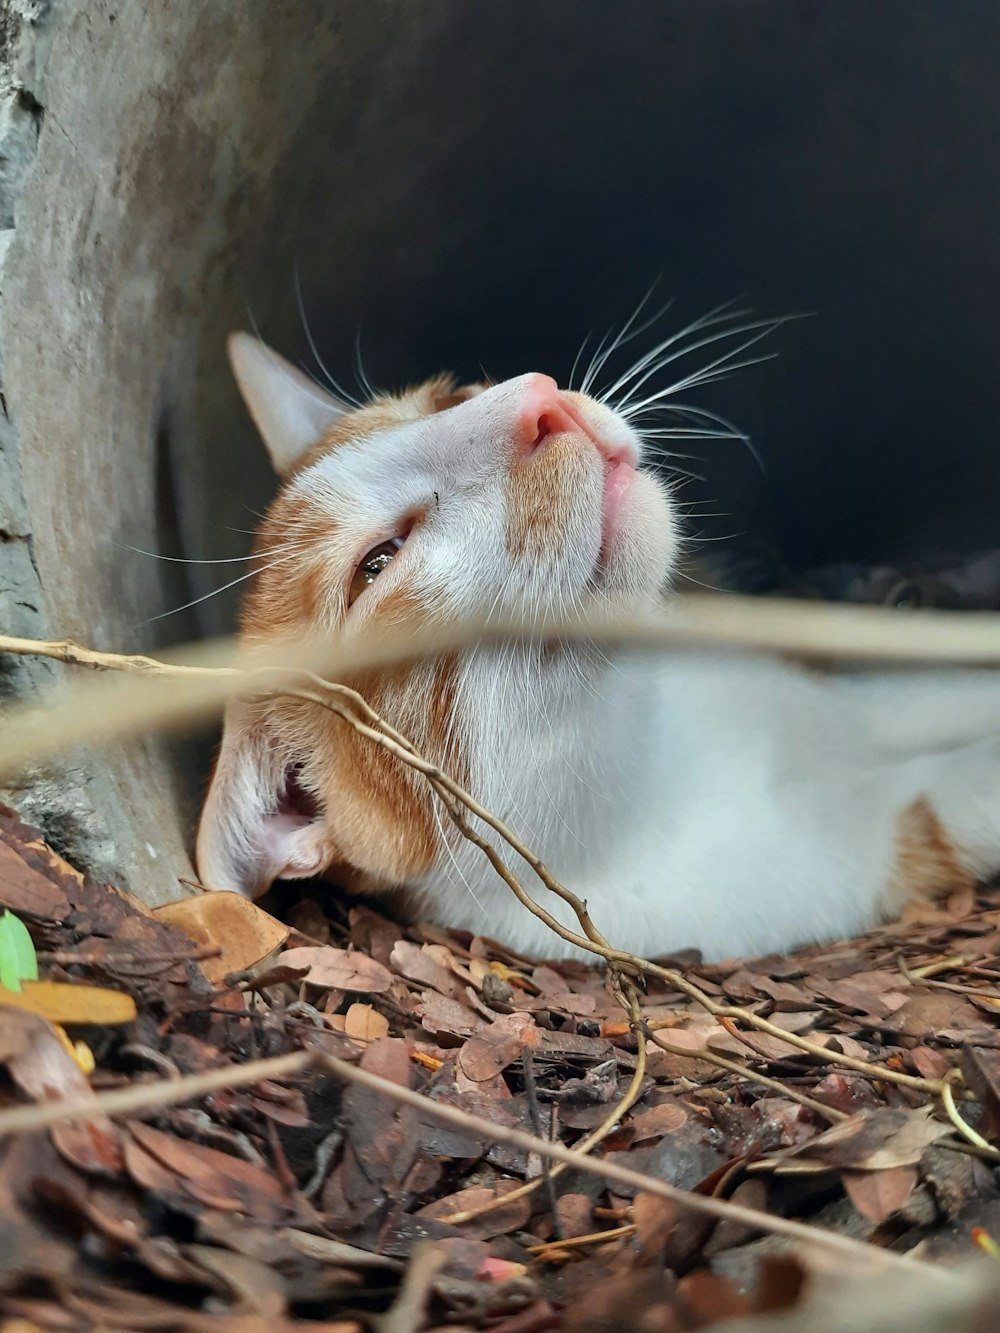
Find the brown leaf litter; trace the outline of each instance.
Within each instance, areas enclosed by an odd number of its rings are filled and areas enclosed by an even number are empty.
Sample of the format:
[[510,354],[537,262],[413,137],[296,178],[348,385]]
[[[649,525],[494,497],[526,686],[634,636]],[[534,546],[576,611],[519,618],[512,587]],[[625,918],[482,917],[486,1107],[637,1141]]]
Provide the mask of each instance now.
[[[571,963],[525,961],[480,936],[398,924],[332,893],[285,902],[287,925],[232,895],[205,896],[159,912],[70,868],[10,811],[0,807],[0,900],[30,926],[50,994],[74,994],[59,1020],[95,1054],[96,1068],[88,1079],[48,1018],[0,1003],[0,1061],[8,1074],[0,1099],[0,1307],[11,1327],[74,1328],[401,1330],[696,1330],[772,1308],[794,1309],[812,1280],[809,1255],[779,1259],[788,1243],[739,1222],[696,1214],[645,1189],[612,1182],[493,1138],[482,1121],[572,1146],[609,1123],[593,1157],[678,1187],[867,1240],[879,1252],[962,1260],[1000,1230],[996,1143],[1000,1140],[1000,910],[988,893],[853,941],[779,957],[704,966],[692,957],[682,974],[709,997],[770,1020],[770,1032],[754,1031],[651,977],[637,995],[648,1060],[618,994],[598,970]],[[312,1065],[284,1077],[215,1089],[188,1101],[9,1134],[3,1114],[20,1103],[141,1088],[305,1049],[319,1049],[460,1113],[456,1125]],[[119,994],[130,1022],[87,1006],[88,987]],[[947,1077],[953,1112],[928,1090]],[[638,1096],[628,1112],[615,1114],[633,1083]]]

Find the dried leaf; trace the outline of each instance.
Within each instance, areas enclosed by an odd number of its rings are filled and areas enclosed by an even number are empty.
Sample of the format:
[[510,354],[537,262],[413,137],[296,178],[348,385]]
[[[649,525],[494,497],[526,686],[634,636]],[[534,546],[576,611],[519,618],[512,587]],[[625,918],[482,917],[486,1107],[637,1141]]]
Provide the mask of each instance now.
[[938,990],[920,993],[915,986],[912,995],[881,1025],[884,1031],[922,1039],[932,1037],[949,1028],[975,1028],[980,1021],[975,1007],[963,996]]
[[669,1133],[683,1126],[689,1115],[679,1101],[667,1101],[639,1113],[630,1120],[629,1125],[633,1132],[633,1142],[639,1142]]
[[0,1004],[42,1016],[55,1023],[113,1025],[129,1023],[136,1018],[136,1005],[131,995],[120,991],[78,983],[65,983],[50,981],[25,981],[20,992],[0,991]]
[[[416,1216],[445,1220],[452,1214],[477,1209],[516,1189],[520,1182],[501,1179],[494,1188],[474,1186],[436,1200],[417,1211]],[[522,1228],[531,1216],[531,1204],[528,1198],[523,1197],[462,1225],[462,1234],[473,1238],[486,1239]]]
[[423,986],[429,986],[446,996],[454,996],[457,992],[456,982],[451,972],[436,959],[431,951],[435,946],[419,946],[406,940],[398,940],[393,947],[390,957],[390,966],[404,977]]
[[387,1036],[389,1031],[388,1019],[369,1005],[354,1002],[349,1008],[345,1017],[344,1028],[345,1034],[357,1040],[370,1041]]
[[587,1235],[595,1229],[593,1210],[593,1202],[587,1194],[568,1192],[559,1195],[556,1202],[561,1233],[564,1237]]
[[[65,893],[38,869],[27,863],[18,850],[22,844],[19,839],[11,845],[14,834],[9,824],[0,822],[0,904],[18,915],[40,920],[63,921],[71,906]],[[26,826],[20,828],[27,832]]]
[[871,1171],[844,1170],[840,1175],[847,1194],[855,1208],[864,1216],[876,1224],[880,1224],[899,1211],[907,1202],[917,1182],[918,1172],[914,1166],[899,1166],[888,1169]]
[[389,969],[359,951],[349,951],[327,946],[298,947],[282,952],[277,962],[290,966],[303,966],[309,968],[303,979],[310,985],[356,992],[381,993],[389,990],[393,983],[393,976]]
[[777,1169],[782,1171],[787,1161],[794,1171],[796,1162],[811,1162],[829,1168],[851,1168],[857,1170],[876,1171],[917,1164],[928,1146],[949,1133],[949,1125],[932,1119],[930,1106],[916,1109],[882,1108],[850,1117],[816,1136],[805,1144],[781,1155]]
[[220,1279],[236,1299],[229,1311],[230,1315],[272,1320],[284,1314],[287,1307],[284,1281],[269,1265],[248,1256],[205,1245],[187,1245],[185,1255]]
[[484,1027],[464,1044],[459,1055],[459,1066],[463,1074],[475,1083],[482,1083],[494,1078],[522,1055],[526,1046],[536,1047],[538,1034],[530,1015],[523,1013],[499,1016],[490,1027]]
[[129,1123],[129,1131],[134,1141],[172,1177],[175,1186],[202,1204],[224,1211],[241,1212],[259,1221],[268,1220],[275,1222],[286,1220],[289,1208],[289,1200],[277,1178],[258,1165],[223,1152],[164,1133],[140,1122]]
[[76,1098],[91,1095],[90,1085],[67,1046],[64,1035],[44,1016],[4,1003],[0,1008],[0,1058],[22,1090],[35,1100]]
[[636,1228],[636,1235],[640,1254],[647,1261],[662,1253],[677,1221],[678,1209],[676,1204],[656,1195],[639,1190],[632,1201],[632,1220]]
[[289,928],[242,895],[234,892],[211,891],[155,908],[155,917],[173,926],[198,945],[207,949],[219,948],[219,956],[204,959],[201,965],[207,977],[218,984],[230,973],[244,972],[265,963],[288,937]]

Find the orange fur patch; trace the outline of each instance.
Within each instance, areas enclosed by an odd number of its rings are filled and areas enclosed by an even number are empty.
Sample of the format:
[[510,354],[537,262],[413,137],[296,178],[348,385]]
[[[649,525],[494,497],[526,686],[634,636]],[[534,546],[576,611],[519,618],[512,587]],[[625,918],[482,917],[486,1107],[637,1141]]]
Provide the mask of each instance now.
[[897,914],[913,901],[924,902],[947,893],[975,888],[975,877],[950,838],[928,799],[922,795],[904,809],[897,818],[895,834],[895,860],[890,880],[887,906]]
[[441,374],[396,396],[384,395],[339,419],[316,445],[301,457],[287,475],[289,480],[343,444],[356,442],[384,430],[433,415],[477,395],[483,388],[479,385],[456,386],[453,376]]
[[567,528],[588,468],[578,437],[567,433],[550,437],[538,451],[514,462],[509,471],[506,488],[506,524],[505,541],[508,551],[514,556],[540,556],[551,544],[552,540]]
[[[440,836],[426,780],[333,714],[305,701],[278,699],[263,707],[269,731],[302,760],[301,781],[318,799],[325,813],[327,862],[361,871],[367,887],[374,881],[395,886],[420,877],[430,868],[440,849]],[[252,642],[316,628],[324,581],[330,577],[323,554],[336,530],[335,519],[316,510],[309,500],[282,489],[259,530],[255,550],[261,566],[250,587],[242,617],[243,635]],[[345,681],[425,756],[462,780],[466,769],[452,724],[456,696],[457,662],[453,656],[438,661],[405,666]],[[478,384],[456,388],[452,377],[440,376],[397,397],[384,397],[342,418],[293,470],[298,472],[336,448],[394,426],[448,409],[483,391]],[[403,586],[378,600],[372,620],[381,626],[421,623],[423,607]]]

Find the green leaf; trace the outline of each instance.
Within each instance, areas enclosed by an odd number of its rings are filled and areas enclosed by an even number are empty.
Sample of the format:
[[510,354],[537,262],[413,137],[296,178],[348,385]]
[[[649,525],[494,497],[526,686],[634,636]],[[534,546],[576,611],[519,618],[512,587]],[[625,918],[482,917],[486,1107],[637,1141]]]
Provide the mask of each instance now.
[[10,911],[4,911],[0,921],[0,987],[9,991],[21,991],[21,980],[38,980],[38,971],[36,952],[29,933],[23,922]]

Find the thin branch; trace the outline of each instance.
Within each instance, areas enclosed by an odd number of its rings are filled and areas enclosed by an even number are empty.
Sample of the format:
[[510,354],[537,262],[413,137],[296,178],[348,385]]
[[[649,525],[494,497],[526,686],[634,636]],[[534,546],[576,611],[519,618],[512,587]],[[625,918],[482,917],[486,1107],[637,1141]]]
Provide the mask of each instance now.
[[951,1081],[946,1079],[942,1085],[940,1097],[948,1118],[962,1137],[980,1151],[978,1155],[988,1154],[988,1159],[995,1162],[1000,1161],[1000,1152],[966,1122],[959,1112],[954,1100]]
[[[294,673],[295,682],[287,682],[275,668],[244,670],[244,687],[257,685],[257,692],[303,699],[335,713],[361,734],[382,747],[426,778],[462,834],[480,849],[523,906],[565,941],[601,957],[612,967],[634,977],[653,975],[680,991],[717,1018],[736,1021],[780,1039],[821,1060],[933,1096],[941,1096],[942,1081],[913,1076],[846,1055],[781,1028],[747,1009],[717,1002],[678,971],[660,966],[629,952],[614,949],[592,921],[585,903],[555,878],[538,856],[509,828],[436,764],[419,754],[413,744],[383,720],[357,692],[341,684],[324,680],[304,667]],[[475,815],[527,862],[544,887],[572,907],[582,931],[571,931],[529,895],[492,843],[476,831],[465,812]],[[118,665],[125,672],[133,671],[128,658],[121,658]],[[101,654],[104,665],[110,666],[115,655]],[[160,663],[167,676],[173,668]],[[315,688],[301,688],[303,679]],[[6,641],[0,636],[0,650]]]
[[613,1183],[654,1194],[688,1210],[801,1242],[819,1245],[858,1262],[885,1263],[914,1272],[932,1274],[944,1281],[956,1280],[948,1272],[911,1257],[875,1247],[840,1234],[728,1201],[684,1190],[615,1162],[588,1156],[554,1141],[543,1139],[511,1126],[497,1123],[444,1102],[434,1100],[326,1053],[316,1052],[316,1060],[327,1069],[350,1082],[372,1089],[429,1117],[476,1134],[492,1142],[502,1142],[523,1151],[535,1153]]
[[545,1262],[562,1256],[563,1252],[573,1248],[605,1243],[633,1235],[637,1229],[634,1223],[627,1223],[620,1226],[602,1231],[550,1241],[528,1247],[528,1252],[534,1255],[537,1260]]
[[686,1191],[614,1162],[595,1159],[574,1149],[432,1099],[319,1050],[305,1050],[237,1065],[233,1064],[197,1074],[28,1106],[12,1107],[0,1112],[0,1136],[32,1131],[67,1120],[87,1121],[107,1116],[131,1114],[189,1100],[223,1089],[293,1075],[318,1064],[347,1082],[370,1088],[418,1111],[423,1116],[463,1129],[486,1139],[537,1154],[608,1181],[657,1195],[688,1210],[803,1242],[821,1246],[858,1261],[879,1262],[952,1280],[949,1274],[908,1256],[881,1250],[839,1234],[723,1200]]
[[649,1036],[654,1043],[669,1054],[702,1060],[747,1080],[767,1088],[801,1104],[829,1121],[837,1121],[849,1118],[847,1113],[827,1105],[777,1080],[722,1056],[706,1047],[698,1051],[694,1051],[673,1045],[654,1031],[650,1031]]
[[131,1085],[90,1095],[35,1104],[13,1106],[0,1111],[0,1139],[8,1135],[34,1131],[59,1122],[74,1119],[88,1120],[98,1116],[125,1115],[186,1101],[220,1090],[261,1081],[286,1077],[301,1072],[312,1064],[315,1058],[310,1052],[301,1051],[275,1057],[265,1058],[239,1065],[230,1065],[187,1076]]
[[[341,677],[513,639],[568,642],[591,641],[635,650],[733,647],[813,658],[982,665],[1000,665],[1000,618],[979,613],[916,611],[904,617],[884,608],[740,597],[687,596],[674,599],[668,610],[642,617],[579,614],[571,621],[556,616],[529,625],[523,622],[418,627],[404,623],[387,632],[368,630],[352,639],[280,641],[253,651],[252,660],[234,637],[185,647],[162,672],[147,665],[136,667],[127,689],[97,680],[48,705],[42,719],[26,704],[7,713],[0,779],[78,744],[119,739],[156,728],[193,725],[217,715],[227,700],[242,689],[240,674],[252,666],[287,682],[300,677],[303,669]],[[69,662],[86,651],[73,644],[0,636],[0,652],[42,655]],[[187,676],[183,689],[160,690],[158,678]],[[110,653],[86,665],[118,669]]]
[[[624,1095],[597,1128],[575,1145],[574,1151],[582,1154],[589,1153],[607,1137],[632,1107],[639,1096],[646,1071],[647,1056],[645,1036],[639,1013],[638,999],[633,988],[628,986],[628,1001],[620,994],[619,999],[630,1009],[632,1025],[637,1037],[637,1059],[632,1078]],[[478,1207],[451,1214],[439,1219],[452,1225],[461,1225],[504,1207],[513,1201],[528,1196],[537,1190],[543,1178],[530,1181]],[[548,1178],[551,1182],[566,1169],[564,1165],[557,1165],[548,1172]]]
[[[81,666],[96,671],[124,671],[176,678],[182,676],[200,676],[205,669],[180,663],[171,664],[143,655],[110,653],[84,647],[71,640],[44,641],[0,635],[0,652],[16,655],[29,655],[42,656],[71,665]],[[214,669],[233,677],[241,674],[237,668],[218,667]]]

